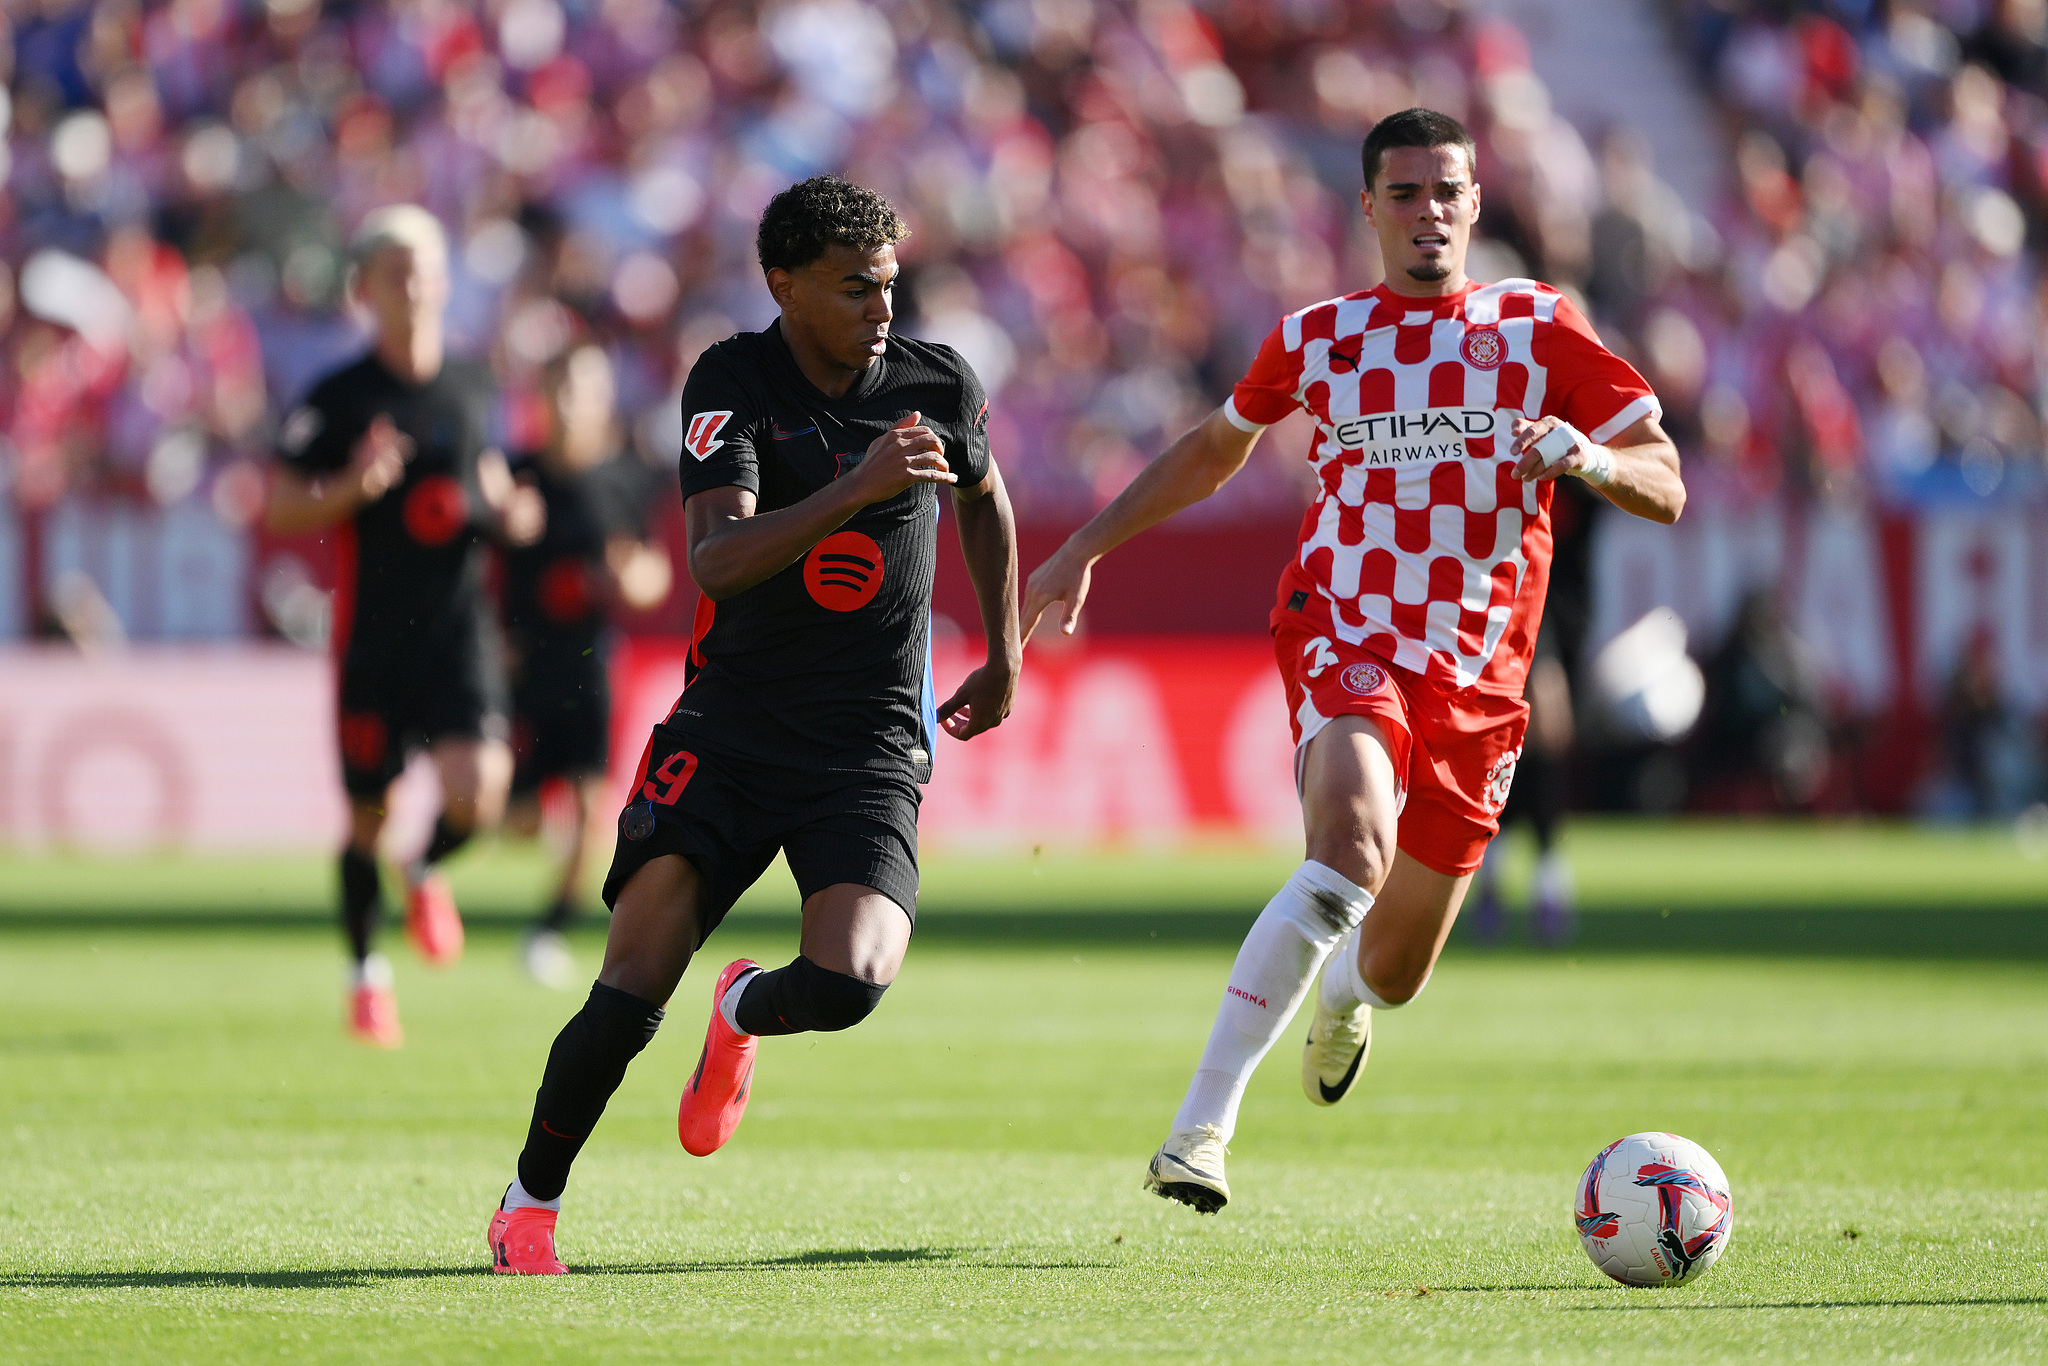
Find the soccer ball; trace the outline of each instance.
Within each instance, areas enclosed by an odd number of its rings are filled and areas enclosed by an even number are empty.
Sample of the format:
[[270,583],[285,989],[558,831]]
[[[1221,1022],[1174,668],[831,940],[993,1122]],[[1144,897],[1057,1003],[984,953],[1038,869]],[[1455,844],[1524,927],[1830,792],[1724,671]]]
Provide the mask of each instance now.
[[1630,1286],[1651,1287],[1681,1283],[1705,1273],[1725,1250],[1733,1224],[1729,1185],[1718,1163],[1701,1146],[1675,1134],[1645,1131],[1611,1143],[1590,1162],[1580,1183],[1575,1215],[1582,1246],[1595,1265],[1612,1278]]

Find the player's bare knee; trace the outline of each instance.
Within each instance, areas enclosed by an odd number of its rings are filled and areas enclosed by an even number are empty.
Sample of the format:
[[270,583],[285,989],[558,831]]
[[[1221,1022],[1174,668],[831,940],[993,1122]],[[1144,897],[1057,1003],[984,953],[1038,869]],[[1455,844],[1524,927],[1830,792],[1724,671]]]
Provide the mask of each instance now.
[[862,938],[855,943],[845,970],[845,974],[881,989],[893,983],[903,963],[908,947],[907,935],[900,938],[888,932]]
[[1385,962],[1372,960],[1361,965],[1361,978],[1383,1005],[1389,1008],[1405,1005],[1420,994],[1431,974],[1431,965],[1398,960]]
[[1395,852],[1393,832],[1381,829],[1378,823],[1362,819],[1321,822],[1309,831],[1307,857],[1333,869],[1361,888],[1376,894],[1383,885],[1390,870]]

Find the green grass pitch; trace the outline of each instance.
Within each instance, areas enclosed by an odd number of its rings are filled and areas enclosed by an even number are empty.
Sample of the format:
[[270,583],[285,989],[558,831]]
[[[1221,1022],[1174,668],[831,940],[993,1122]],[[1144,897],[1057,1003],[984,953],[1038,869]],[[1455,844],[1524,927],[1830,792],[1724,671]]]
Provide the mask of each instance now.
[[[2048,865],[2023,858],[2008,836],[1865,827],[1587,825],[1572,835],[1586,909],[1580,941],[1560,954],[1454,945],[1424,997],[1380,1021],[1371,1067],[1346,1105],[1319,1111],[1298,1094],[1296,1026],[1255,1078],[1232,1153],[1233,1205],[1210,1219],[1142,1194],[1138,1184],[1198,1052],[1237,937],[1291,860],[1250,854],[934,859],[910,962],[876,1017],[848,1034],[765,1041],[747,1124],[718,1157],[689,1159],[674,1142],[674,1098],[701,1039],[709,978],[732,955],[784,961],[795,949],[785,883],[767,884],[708,946],[576,1169],[560,1231],[570,1279],[488,1276],[482,1228],[513,1161],[547,1044],[576,1001],[523,980],[510,933],[540,874],[530,852],[482,849],[455,869],[474,929],[464,964],[437,975],[394,946],[409,1046],[384,1055],[345,1042],[324,860],[0,859],[0,1362],[525,1361],[687,1362],[2042,1361],[2048,1352]],[[1713,1150],[1734,1184],[1735,1240],[1701,1283],[1634,1292],[1607,1283],[1580,1253],[1569,1215],[1576,1175],[1601,1144],[1640,1128],[1672,1128]]]

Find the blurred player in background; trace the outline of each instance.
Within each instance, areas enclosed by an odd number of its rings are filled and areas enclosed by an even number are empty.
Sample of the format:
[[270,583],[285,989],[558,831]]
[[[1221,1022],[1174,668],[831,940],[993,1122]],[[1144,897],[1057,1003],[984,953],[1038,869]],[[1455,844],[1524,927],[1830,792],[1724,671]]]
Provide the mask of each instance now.
[[651,609],[667,597],[673,573],[666,551],[645,542],[647,513],[661,492],[651,485],[660,475],[634,456],[619,454],[612,365],[601,347],[583,343],[551,361],[541,374],[550,432],[542,449],[512,461],[514,479],[538,492],[546,504],[545,534],[531,545],[510,549],[505,558],[503,603],[512,673],[514,772],[508,828],[528,837],[540,830],[542,784],[555,779],[567,784],[575,815],[574,832],[551,905],[523,939],[522,958],[531,976],[547,985],[566,989],[575,972],[563,932],[574,918],[584,869],[612,833],[604,793],[610,734],[608,602],[614,599],[635,610]]
[[1095,560],[1125,540],[1212,493],[1243,466],[1263,429],[1304,407],[1317,423],[1309,454],[1321,489],[1302,526],[1299,552],[1282,576],[1271,624],[1294,733],[1308,857],[1263,911],[1244,941],[1194,1080],[1146,1179],[1156,1193],[1211,1213],[1229,1200],[1224,1158],[1246,1084],[1330,958],[1303,1058],[1303,1084],[1312,1103],[1332,1105],[1350,1090],[1369,1050],[1370,1012],[1411,1001],[1430,977],[1513,778],[1527,711],[1522,695],[1544,599],[1554,480],[1571,474],[1634,514],[1670,523],[1684,505],[1676,450],[1659,426],[1660,404],[1636,371],[1606,350],[1578,310],[1553,288],[1523,278],[1482,286],[1466,278],[1465,257],[1480,204],[1472,138],[1453,118],[1414,108],[1377,123],[1362,145],[1364,213],[1381,246],[1386,283],[1284,317],[1224,406],[1172,445],[1031,576],[1022,619],[1027,632],[1054,602],[1064,603],[1063,629],[1074,628]]
[[[980,382],[958,352],[891,333],[896,244],[909,230],[881,195],[826,175],[792,186],[769,203],[758,228],[758,257],[781,316],[763,332],[737,334],[704,352],[685,381],[682,475],[691,574],[701,589],[685,691],[652,734],[625,808],[604,896],[613,913],[603,967],[586,1003],[551,1048],[516,1173],[487,1229],[496,1272],[560,1275],[553,1230],[571,1165],[632,1060],[649,1042],[692,955],[781,851],[803,895],[800,955],[775,971],[735,959],[715,979],[704,1046],[679,1104],[678,1133],[688,1152],[708,1156],[734,1133],[751,1093],[757,1037],[851,1028],[875,1009],[908,950],[917,895],[917,813],[939,727],[964,740],[998,725],[1008,713],[1020,665],[1014,521],[986,440],[987,405]],[[988,661],[936,706],[928,647],[940,488],[947,485],[985,629]]]
[[[1569,941],[1574,929],[1573,882],[1569,863],[1559,843],[1560,828],[1569,810],[1569,760],[1576,736],[1576,682],[1591,614],[1591,536],[1604,500],[1582,481],[1555,484],[1550,509],[1553,543],[1548,587],[1523,697],[1530,707],[1525,738],[1512,786],[1497,820],[1503,833],[1519,820],[1527,820],[1537,854],[1531,885],[1530,930],[1536,942],[1553,948]],[[1499,942],[1506,931],[1499,876],[1506,842],[1493,840],[1476,878],[1471,926],[1474,937],[1485,943]]]
[[444,803],[426,849],[405,869],[409,935],[428,962],[445,967],[461,955],[463,928],[438,862],[502,816],[511,770],[499,643],[484,591],[485,539],[528,542],[540,534],[544,512],[538,494],[517,488],[502,455],[487,444],[495,392],[484,368],[445,356],[443,320],[450,284],[444,231],[427,210],[404,204],[372,212],[352,239],[352,297],[368,316],[375,335],[369,353],[322,379],[283,425],[266,518],[271,530],[286,534],[334,528],[337,564],[332,639],[338,664],[338,737],[351,826],[340,860],[341,916],[352,960],[349,1029],[362,1040],[392,1048],[402,1041],[388,962],[372,948],[382,912],[377,850],[386,815],[388,790],[414,749],[425,746],[438,773]]

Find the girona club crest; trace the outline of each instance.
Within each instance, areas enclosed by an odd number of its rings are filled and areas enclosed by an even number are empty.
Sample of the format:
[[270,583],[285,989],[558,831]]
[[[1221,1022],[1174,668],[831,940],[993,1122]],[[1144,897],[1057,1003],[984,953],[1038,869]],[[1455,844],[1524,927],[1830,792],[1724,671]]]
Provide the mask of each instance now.
[[1495,328],[1489,326],[1471,329],[1465,334],[1462,344],[1462,355],[1466,362],[1478,369],[1490,371],[1499,368],[1506,356],[1506,343],[1501,333]]
[[1380,666],[1370,663],[1360,663],[1347,667],[1340,676],[1341,686],[1357,695],[1370,695],[1380,690],[1386,683],[1386,674]]

